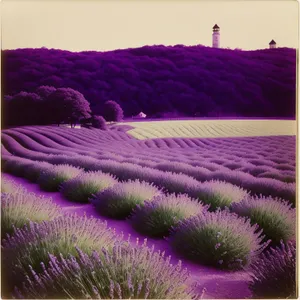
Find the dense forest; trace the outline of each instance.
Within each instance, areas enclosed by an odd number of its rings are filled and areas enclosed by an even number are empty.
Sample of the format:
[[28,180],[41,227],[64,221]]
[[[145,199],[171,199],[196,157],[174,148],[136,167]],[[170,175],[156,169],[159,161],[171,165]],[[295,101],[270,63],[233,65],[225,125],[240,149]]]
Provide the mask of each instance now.
[[166,114],[182,116],[215,117],[295,117],[296,81],[296,50],[288,48],[269,49],[252,51],[247,51],[224,49],[218,49],[201,46],[169,46],[157,45],[138,48],[101,52],[90,51],[82,52],[72,52],[53,49],[28,49],[6,50],[2,51],[2,79],[3,95],[8,97],[21,92],[34,92],[39,86],[49,86],[57,88],[71,88],[81,93],[90,104],[91,110],[100,115],[104,103],[109,100],[117,101],[123,109],[126,117],[130,117],[142,111],[149,116],[158,117]]

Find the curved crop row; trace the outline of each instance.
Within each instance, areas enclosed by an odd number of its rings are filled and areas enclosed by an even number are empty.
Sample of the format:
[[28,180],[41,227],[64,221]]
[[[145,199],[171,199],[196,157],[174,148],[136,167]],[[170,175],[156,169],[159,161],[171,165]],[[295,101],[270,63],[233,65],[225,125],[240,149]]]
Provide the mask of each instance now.
[[292,241],[285,244],[282,241],[280,247],[272,248],[268,251],[262,254],[260,258],[250,266],[249,272],[251,275],[251,281],[249,287],[252,292],[254,297],[258,298],[289,299],[297,298],[296,269],[296,242]]
[[[14,294],[18,299],[31,298],[41,299],[48,298],[54,298],[89,299],[190,299],[195,298],[196,294],[193,290],[186,287],[186,282],[189,276],[188,270],[182,268],[181,260],[174,267],[170,262],[170,257],[166,259],[158,252],[154,252],[154,248],[148,248],[145,244],[140,247],[132,247],[123,243],[118,242],[113,247],[112,253],[104,249],[87,254],[76,246],[76,257],[72,256],[67,257],[54,255],[49,255],[49,268],[44,267],[43,272],[36,274],[35,270],[31,269],[22,290],[16,289]],[[76,272],[76,280],[70,280],[74,275]]]
[[[232,214],[216,212],[216,218],[210,219],[208,223],[204,220],[204,216],[214,216],[207,213],[208,206],[204,206],[184,195],[164,195],[158,196],[161,192],[155,187],[145,182],[131,181],[118,183],[112,176],[99,172],[88,172],[66,181],[62,185],[61,191],[72,201],[91,201],[99,212],[114,218],[125,218],[131,215],[131,222],[134,228],[151,236],[167,236],[172,227],[173,235],[187,241],[183,244],[189,243],[190,248],[183,251],[189,257],[191,252],[201,262],[227,268],[238,268],[248,264],[251,260],[250,253],[255,252],[261,240],[264,239],[263,249],[269,243],[268,239],[272,238],[274,245],[286,233],[286,240],[294,239],[293,228],[295,219],[290,218],[294,212],[290,205],[283,204],[279,201],[268,198],[269,205],[257,205],[266,202],[264,198],[258,198],[247,200],[248,194],[239,188],[235,189],[223,183],[219,186],[217,181],[205,183],[201,194],[206,196],[207,205],[211,196],[213,207],[218,200],[220,204],[227,199],[239,201],[232,204],[231,201],[224,203],[243,216],[242,209],[247,212],[247,206],[259,207],[255,215],[245,214],[252,219],[246,222]],[[214,244],[217,250],[222,244],[215,241],[215,233],[223,232],[222,240],[227,242],[221,247],[224,251],[219,255],[223,256],[226,252],[226,264],[222,257],[220,265],[216,264],[216,253],[209,248]],[[182,225],[189,221],[194,215],[197,220],[195,230],[190,232]],[[265,231],[266,237],[260,240],[256,234],[257,222]],[[202,233],[199,229],[206,222],[207,227]],[[222,198],[222,190],[229,193]],[[200,244],[205,237],[207,243]],[[201,252],[198,248],[202,248],[206,255]],[[242,225],[251,222],[251,226]],[[235,259],[243,263],[236,264]],[[253,244],[257,237],[257,245]],[[172,245],[177,248],[176,242]],[[237,226],[240,231],[235,231]],[[238,255],[243,256],[242,260]]]
[[[292,202],[295,201],[295,184],[288,184],[274,179],[266,178],[256,178],[249,174],[239,171],[224,170],[212,172],[203,170],[199,170],[189,167],[188,174],[194,175],[196,179],[203,181],[204,180],[209,180],[213,179],[225,181],[238,185],[245,188],[255,194],[262,194],[268,196],[279,197],[288,200]],[[113,174],[122,180],[134,179],[147,180],[153,180],[149,182],[157,183],[153,181],[155,176],[147,176],[146,172],[150,173],[155,171],[151,168],[143,167],[133,164],[125,163],[121,164],[110,161],[106,162],[102,160],[93,159],[90,169],[93,170],[99,170]],[[23,148],[23,150],[17,150],[17,154],[27,158],[48,161],[52,163],[61,155],[47,155],[40,153],[35,154],[31,151]],[[60,163],[67,163],[73,165],[72,161],[75,162],[75,166],[84,167],[76,160],[81,159],[86,159],[79,155],[70,157],[66,156],[64,161]],[[16,148],[15,141],[10,140],[11,147]],[[176,192],[176,190],[169,190],[169,192]],[[185,168],[181,171],[185,172]],[[180,192],[186,192],[181,190]],[[157,175],[158,170],[156,170]]]
[[[30,266],[37,271],[41,271],[41,262],[47,265],[49,253],[53,255],[63,255],[76,254],[74,244],[90,254],[92,250],[102,248],[103,246],[108,247],[113,244],[116,236],[112,230],[108,229],[106,223],[101,222],[95,218],[79,217],[75,215],[66,215],[62,217],[56,218],[51,221],[39,223],[31,223],[22,229],[16,229],[13,235],[8,237],[2,241],[3,247],[2,251],[3,265],[8,283],[19,286],[25,279],[25,273],[30,271]],[[14,287],[10,285],[10,290]]]
[[[196,296],[192,288],[188,288],[186,282],[189,276],[187,270],[181,268],[181,260],[175,265],[170,264],[170,257],[166,258],[159,252],[154,252],[154,247],[148,248],[146,242],[142,245],[133,245],[123,241],[123,236],[118,236],[102,222],[94,218],[80,217],[73,215],[66,215],[47,222],[38,223],[31,223],[20,229],[15,229],[13,235],[2,241],[2,266],[5,272],[3,293],[9,295],[14,287],[14,297],[19,298],[39,299],[60,298],[84,299],[97,298],[141,298],[192,298]],[[76,280],[69,280],[76,274]],[[19,205],[20,201],[13,204]]]
[[[114,130],[109,133],[114,136],[115,140],[108,143],[104,143],[92,138],[88,139],[79,132],[77,131],[76,133],[68,131],[62,129],[58,130],[51,127],[45,127],[41,128],[28,128],[26,134],[30,135],[32,131],[41,135],[41,139],[46,135],[63,145],[67,145],[72,148],[73,152],[80,148],[93,157],[96,153],[90,149],[102,149],[103,152],[110,153],[121,154],[121,156],[125,157],[124,150],[133,146],[131,153],[135,157],[137,157],[144,154],[149,156],[149,151],[158,158],[170,160],[169,159],[170,150],[165,150],[159,146],[160,152],[155,151],[155,148],[149,148],[149,150],[143,149],[143,144],[139,145],[138,141],[130,139],[125,144],[119,143],[121,142],[117,135],[114,134]],[[216,147],[207,149],[211,154],[215,153],[216,157],[224,157],[224,146],[226,144],[224,139],[218,139],[219,142],[217,143]],[[199,154],[196,160],[199,160],[199,155],[203,155],[204,153],[191,145],[191,148],[185,148],[185,152],[179,151],[174,159],[176,162],[176,157],[183,159],[186,153],[188,155]],[[244,157],[251,160],[251,154],[244,155],[252,146],[247,145],[247,149],[234,153],[234,150],[227,148],[231,151],[228,154],[232,157],[240,159]],[[265,165],[269,165],[274,166],[275,162],[264,159],[260,161]],[[284,151],[280,156],[283,157],[288,157],[289,149],[288,152]],[[10,131],[24,132],[24,128],[18,129],[19,128]],[[220,154],[217,150],[221,142],[222,151]],[[260,138],[256,138],[256,140],[262,140],[263,143],[269,140]],[[280,161],[276,160],[277,163],[287,162],[287,160],[281,159]],[[186,163],[193,164],[193,158]],[[264,144],[259,143],[259,149],[261,149]],[[234,141],[235,144],[239,144],[239,139]],[[261,151],[261,156],[264,157],[265,153]],[[172,149],[172,153],[176,153],[176,149]],[[189,154],[187,150],[193,150]],[[87,139],[83,143],[82,139]],[[220,169],[223,165],[218,165]],[[248,144],[251,140],[248,138]],[[185,142],[189,142],[189,140],[185,140]],[[144,143],[148,143],[151,141],[147,141]],[[255,160],[252,161],[255,165]],[[242,163],[241,168],[242,166],[246,163]],[[268,155],[269,151],[265,154]],[[271,138],[275,140],[275,137]],[[259,159],[259,156],[255,157]],[[293,159],[294,161],[294,154]]]

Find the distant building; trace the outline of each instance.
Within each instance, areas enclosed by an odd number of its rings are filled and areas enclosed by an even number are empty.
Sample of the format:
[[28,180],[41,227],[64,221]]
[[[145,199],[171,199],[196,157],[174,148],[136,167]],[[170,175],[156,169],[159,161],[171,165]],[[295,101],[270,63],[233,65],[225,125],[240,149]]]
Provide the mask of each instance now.
[[220,46],[220,28],[216,23],[213,28],[212,41],[212,47],[215,48],[219,48]]
[[269,42],[269,47],[270,49],[275,48],[276,48],[276,42],[272,39],[270,43]]
[[145,114],[142,112],[139,113],[139,114],[133,117],[134,118],[146,118],[146,114]]

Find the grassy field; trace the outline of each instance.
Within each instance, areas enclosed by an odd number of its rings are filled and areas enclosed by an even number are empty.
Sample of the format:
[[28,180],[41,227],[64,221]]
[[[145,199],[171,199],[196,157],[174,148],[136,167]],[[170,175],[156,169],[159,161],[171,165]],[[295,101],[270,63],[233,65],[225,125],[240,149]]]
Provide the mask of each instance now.
[[263,136],[288,135],[295,135],[297,126],[295,120],[171,120],[167,121],[153,121],[149,122],[147,121],[120,123],[120,125],[128,125],[134,127],[134,129],[129,130],[128,133],[137,139],[142,140],[146,139],[161,138],[206,138],[229,137],[240,137]]

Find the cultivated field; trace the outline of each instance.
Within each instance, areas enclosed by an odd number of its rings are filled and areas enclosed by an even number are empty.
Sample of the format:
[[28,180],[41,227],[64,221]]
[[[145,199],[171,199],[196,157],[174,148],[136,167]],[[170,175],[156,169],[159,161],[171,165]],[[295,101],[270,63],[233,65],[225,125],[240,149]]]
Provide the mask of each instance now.
[[[52,126],[32,126],[7,129],[2,131],[2,171],[8,174],[1,191],[7,193],[2,202],[2,234],[13,233],[12,223],[21,228],[28,223],[28,219],[38,223],[20,231],[17,238],[6,238],[3,253],[8,256],[6,268],[9,275],[7,293],[12,293],[14,284],[20,288],[13,295],[27,294],[32,297],[57,296],[57,291],[64,287],[64,293],[75,298],[89,297],[96,298],[100,292],[102,298],[190,298],[195,295],[206,298],[225,298],[266,297],[282,291],[284,296],[294,293],[293,264],[287,263],[293,251],[295,236],[295,201],[296,197],[295,176],[295,121],[204,121],[140,122],[115,125],[106,131],[85,128],[75,129]],[[57,264],[66,278],[71,275],[69,271],[75,259],[66,263],[59,257],[61,252],[65,257],[71,253],[77,260],[81,276],[77,283],[64,282],[55,270]],[[140,240],[147,237],[149,246],[153,243],[160,252],[155,254],[134,240],[129,243],[138,250],[120,249],[120,241],[127,239],[128,234]],[[48,270],[53,284],[49,284],[49,277],[42,275],[37,278],[28,267],[29,263],[37,273],[41,272],[40,263],[47,262],[48,252],[56,256]],[[276,272],[280,273],[286,264],[284,273],[290,276],[292,285],[281,286],[271,280]],[[105,274],[91,250],[107,248],[103,263],[107,269]],[[21,288],[26,276],[13,274],[33,274],[36,284],[26,283],[26,288]],[[99,278],[109,278],[99,283],[90,277],[91,270],[97,270]],[[88,218],[92,215],[116,230],[111,232],[106,226]],[[53,202],[34,196],[29,192],[53,197]],[[55,220],[59,215],[78,212],[78,217],[63,216],[60,222]],[[272,254],[266,251],[271,247],[279,247],[283,241],[287,247],[278,249]],[[18,191],[21,198],[11,191],[17,187],[9,179],[22,184]],[[44,244],[43,254],[35,259],[35,250]],[[17,262],[10,256],[11,251],[16,251]],[[160,257],[161,251],[165,252],[173,258]],[[25,241],[27,236],[33,239],[29,247]],[[274,265],[264,267],[270,259]],[[74,242],[80,250],[72,250]],[[191,272],[191,276],[186,275],[185,267]],[[25,263],[21,258],[25,253],[27,257]],[[85,211],[88,217],[81,217]],[[274,259],[275,253],[280,258]],[[164,286],[160,280],[165,280]]]
[[174,121],[153,121],[149,122],[145,121],[135,122],[127,122],[123,124],[135,127],[127,132],[136,138],[141,140],[145,139],[162,138],[205,138],[228,137],[269,136],[294,135],[296,134],[296,121],[290,120],[178,120]]

